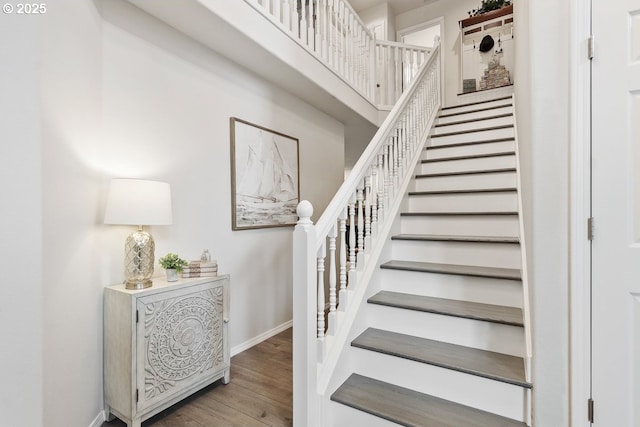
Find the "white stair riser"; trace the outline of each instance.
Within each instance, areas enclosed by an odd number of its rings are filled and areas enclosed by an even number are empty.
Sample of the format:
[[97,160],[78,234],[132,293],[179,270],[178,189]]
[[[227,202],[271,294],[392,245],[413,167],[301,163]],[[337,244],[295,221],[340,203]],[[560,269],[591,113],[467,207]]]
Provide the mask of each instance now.
[[409,211],[414,212],[426,211],[445,212],[451,211],[458,212],[489,211],[501,211],[510,212],[517,211],[517,194],[514,190],[513,192],[486,193],[473,193],[425,195],[413,195],[409,197]]
[[516,172],[494,172],[488,173],[435,177],[416,178],[415,181],[414,191],[455,190],[486,189],[509,188],[516,188]]
[[495,107],[510,103],[512,103],[512,99],[503,99],[499,100],[494,100],[475,104],[457,107],[452,108],[442,109],[440,115],[446,115],[453,114],[487,108]]
[[449,264],[519,269],[521,264],[520,244],[494,243],[443,242],[439,241],[413,241],[393,240],[392,245],[392,255],[395,260],[424,262]]
[[407,216],[401,218],[401,233],[406,234],[429,234],[452,235],[489,236],[519,236],[519,225],[517,215],[501,216],[490,216],[484,215],[475,217],[469,216],[456,217],[452,216],[433,216],[427,217],[419,216],[415,217]]
[[442,115],[445,117],[439,117],[436,124],[446,124],[460,121],[480,119],[500,115],[513,113],[513,107],[509,105],[508,106],[509,102],[507,99],[503,105],[508,105],[504,107],[488,109],[481,111],[476,111],[460,114],[447,113],[446,109]]
[[384,419],[334,401],[330,401],[329,406],[332,420],[326,425],[333,427],[398,427],[398,424],[388,421]]
[[457,156],[463,156],[494,153],[514,151],[515,147],[515,143],[514,140],[507,140],[498,142],[477,144],[455,147],[445,147],[437,149],[426,149],[422,156],[422,160],[445,158]]
[[424,272],[385,269],[381,269],[380,274],[382,289],[395,292],[482,303],[522,308],[522,286],[521,281],[480,277]]
[[352,347],[349,351],[352,352],[356,373],[417,391],[521,421],[524,421],[526,391],[521,387],[481,377],[434,366],[401,358]]
[[455,124],[446,125],[433,128],[433,135],[437,135],[455,132],[471,130],[478,130],[498,126],[509,125],[513,125],[513,116],[508,116],[502,117],[484,119],[477,121]]
[[470,159],[448,160],[435,162],[421,163],[418,173],[423,174],[443,173],[465,171],[479,171],[493,169],[516,168],[516,162],[515,155],[500,155],[502,156],[476,158]]
[[433,146],[456,143],[471,142],[504,138],[510,138],[514,137],[514,127],[507,127],[507,128],[487,130],[482,130],[473,132],[430,138],[430,144]]
[[404,334],[470,347],[522,357],[524,356],[524,335],[522,327],[507,325],[437,314],[371,304],[369,304],[370,322],[371,327]]

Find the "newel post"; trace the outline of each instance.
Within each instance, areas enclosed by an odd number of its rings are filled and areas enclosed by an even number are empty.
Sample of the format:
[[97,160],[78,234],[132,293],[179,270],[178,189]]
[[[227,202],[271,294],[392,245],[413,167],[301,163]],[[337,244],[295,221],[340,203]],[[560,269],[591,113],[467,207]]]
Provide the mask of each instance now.
[[316,263],[317,251],[315,226],[311,220],[313,208],[309,201],[303,200],[298,204],[297,211],[299,219],[293,234],[293,384],[293,417],[294,425],[299,426],[315,427],[319,418],[318,410],[317,379],[317,365],[318,357],[316,333],[316,300],[317,296],[316,281]]

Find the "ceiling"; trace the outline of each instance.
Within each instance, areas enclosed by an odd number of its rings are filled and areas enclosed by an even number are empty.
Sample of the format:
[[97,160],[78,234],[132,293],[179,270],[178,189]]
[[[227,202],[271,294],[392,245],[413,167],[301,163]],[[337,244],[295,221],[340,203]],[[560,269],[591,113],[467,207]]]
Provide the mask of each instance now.
[[437,0],[349,0],[349,2],[354,9],[354,10],[358,12],[383,3],[388,3],[396,14],[400,14],[405,12],[435,1]]

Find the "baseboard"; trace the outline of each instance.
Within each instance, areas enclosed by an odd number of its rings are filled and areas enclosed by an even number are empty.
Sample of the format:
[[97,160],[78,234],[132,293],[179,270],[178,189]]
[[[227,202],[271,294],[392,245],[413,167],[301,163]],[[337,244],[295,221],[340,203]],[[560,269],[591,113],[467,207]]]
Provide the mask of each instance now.
[[290,320],[282,324],[253,338],[245,342],[231,348],[230,352],[231,356],[233,356],[244,351],[277,334],[291,327],[294,321]]
[[95,418],[89,426],[90,427],[101,427],[102,425],[106,420],[105,416],[105,412],[106,411],[102,410],[100,412]]

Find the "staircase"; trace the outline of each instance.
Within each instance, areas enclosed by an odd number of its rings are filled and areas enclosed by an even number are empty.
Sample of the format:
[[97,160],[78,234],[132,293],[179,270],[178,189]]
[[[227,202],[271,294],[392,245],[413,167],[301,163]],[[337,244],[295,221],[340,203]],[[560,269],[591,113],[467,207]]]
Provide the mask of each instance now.
[[342,364],[351,367],[331,396],[332,419],[335,426],[385,426],[390,425],[454,427],[479,426],[526,426],[530,421],[530,385],[526,375],[526,338],[524,329],[521,238],[517,178],[517,162],[512,97],[442,109],[423,154],[397,223],[397,232],[389,240],[374,280],[367,302],[361,307],[350,347],[345,349]]

